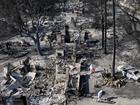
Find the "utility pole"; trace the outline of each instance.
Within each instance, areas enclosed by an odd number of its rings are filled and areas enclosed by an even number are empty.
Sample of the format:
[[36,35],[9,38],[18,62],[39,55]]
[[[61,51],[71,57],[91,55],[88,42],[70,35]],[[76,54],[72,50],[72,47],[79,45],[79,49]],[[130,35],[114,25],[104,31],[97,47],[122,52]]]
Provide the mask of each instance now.
[[107,54],[107,0],[104,0],[104,7],[105,11],[104,16],[104,53]]
[[116,52],[116,31],[115,26],[116,28],[115,22],[116,24],[115,19],[115,0],[112,0],[113,6],[112,10],[113,8],[113,56],[112,69],[112,74],[111,72],[113,78],[114,76],[115,78],[115,66]]

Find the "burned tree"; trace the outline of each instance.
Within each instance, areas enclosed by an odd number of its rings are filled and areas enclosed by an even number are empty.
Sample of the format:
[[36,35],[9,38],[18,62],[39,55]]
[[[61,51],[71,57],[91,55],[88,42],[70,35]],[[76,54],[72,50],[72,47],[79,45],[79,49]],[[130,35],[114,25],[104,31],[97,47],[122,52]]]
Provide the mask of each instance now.
[[102,48],[104,49],[104,53],[107,54],[107,0],[102,0],[100,1],[101,9],[101,22],[102,36]]
[[107,0],[104,0],[104,53],[107,54]]
[[116,53],[116,28],[115,30],[116,26],[115,22],[116,24],[115,17],[115,0],[111,1],[113,2],[113,9],[112,7],[113,13],[113,57],[112,70],[112,74],[111,72],[113,78],[114,76],[115,78],[115,67]]
[[40,39],[41,39],[44,34],[45,36],[45,27],[43,25],[44,21],[43,17],[38,17],[35,22],[33,19],[31,24],[27,24],[23,26],[20,30],[20,32],[21,36],[25,37],[29,37],[34,41],[35,45],[36,48],[39,55],[43,55],[42,54],[40,43]]
[[[46,16],[50,17],[53,15],[53,17],[55,13],[56,13],[54,9],[57,9],[53,7],[56,6],[54,5],[60,1],[50,0],[39,0],[41,1],[35,0],[17,0],[13,1],[4,0],[0,1],[0,7],[2,11],[0,11],[2,13],[0,13],[2,20],[12,27],[17,34],[19,35],[19,34],[24,37],[28,37],[32,39],[35,45],[37,51],[39,55],[42,55],[41,47],[40,42],[42,36],[44,36],[47,31],[46,29],[48,29],[44,26],[45,18]],[[53,13],[51,11],[51,16],[49,10],[52,9],[53,8]]]
[[[23,18],[24,23],[19,29],[20,35],[24,37],[28,37],[32,39],[35,45],[36,51],[37,49],[38,54],[42,56],[43,55],[41,49],[40,41],[43,36],[44,36],[46,32],[45,28],[46,29],[44,25],[45,19],[44,14],[45,16],[45,8],[46,10],[45,6],[47,6],[46,2],[43,0],[42,0],[39,2],[35,0],[31,1],[33,0],[26,0],[28,1],[24,1],[22,4],[21,2],[22,6],[18,8],[23,12],[24,18],[24,20]],[[26,10],[23,10],[24,9]]]
[[103,0],[101,0],[101,22],[102,34],[102,48],[104,48],[104,11],[103,7],[102,3],[103,5]]

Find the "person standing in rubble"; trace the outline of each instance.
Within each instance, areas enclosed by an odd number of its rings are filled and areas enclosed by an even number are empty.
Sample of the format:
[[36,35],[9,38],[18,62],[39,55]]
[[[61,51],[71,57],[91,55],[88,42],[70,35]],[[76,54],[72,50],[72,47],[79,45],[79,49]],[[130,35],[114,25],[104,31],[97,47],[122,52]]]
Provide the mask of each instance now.
[[31,69],[30,64],[29,62],[31,58],[29,57],[27,57],[23,62],[24,67],[21,69],[21,73],[22,75],[26,75],[30,70]]
[[11,43],[10,42],[6,42],[5,46],[6,44],[6,49],[9,50],[11,49],[10,45],[11,47]]
[[71,21],[74,26],[75,28],[76,26],[76,22],[74,18],[75,17],[71,17]]
[[65,27],[65,43],[70,43],[70,37],[69,30],[69,26],[67,24]]
[[87,42],[89,39],[89,33],[90,32],[86,31],[84,37],[84,42]]
[[82,7],[82,14],[85,14],[85,9],[86,8]]

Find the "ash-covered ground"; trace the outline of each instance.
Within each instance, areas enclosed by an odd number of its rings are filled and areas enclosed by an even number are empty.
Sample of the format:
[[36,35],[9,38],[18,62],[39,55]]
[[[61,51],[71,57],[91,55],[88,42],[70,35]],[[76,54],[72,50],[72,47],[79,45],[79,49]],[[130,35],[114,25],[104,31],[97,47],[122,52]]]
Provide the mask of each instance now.
[[[140,75],[139,76],[140,68],[139,62],[140,58],[139,49],[139,44],[137,39],[135,38],[136,36],[127,35],[122,26],[120,25],[122,20],[123,11],[117,8],[118,14],[116,12],[116,18],[117,22],[116,27],[116,63],[115,69],[116,77],[117,78],[113,79],[109,76],[112,70],[113,46],[113,29],[111,25],[107,30],[107,54],[104,54],[104,50],[102,47],[102,30],[96,27],[96,20],[88,14],[84,14],[82,9],[84,4],[82,2],[78,2],[74,3],[68,3],[66,8],[69,9],[54,18],[54,21],[46,20],[44,26],[45,27],[59,27],[57,31],[47,31],[45,36],[40,40],[41,49],[43,56],[39,55],[33,40],[31,38],[23,37],[19,35],[15,35],[12,38],[11,35],[2,36],[0,44],[0,95],[4,101],[0,103],[13,103],[22,96],[26,97],[26,100],[29,105],[50,105],[54,104],[83,105],[90,105],[94,104],[101,105],[111,104],[118,105],[128,105],[132,104],[139,105],[140,99],[140,90],[139,92],[140,85],[139,81]],[[99,93],[102,89],[103,91],[100,97]],[[69,38],[66,37],[66,34],[69,34]],[[30,21],[29,24],[30,27]]]

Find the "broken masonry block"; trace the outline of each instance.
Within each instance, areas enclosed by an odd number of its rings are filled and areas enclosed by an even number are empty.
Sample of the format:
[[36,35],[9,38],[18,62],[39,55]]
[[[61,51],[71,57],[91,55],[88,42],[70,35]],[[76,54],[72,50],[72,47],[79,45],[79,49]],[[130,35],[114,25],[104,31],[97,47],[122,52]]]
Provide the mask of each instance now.
[[56,57],[64,57],[64,50],[63,49],[60,49],[56,50]]

